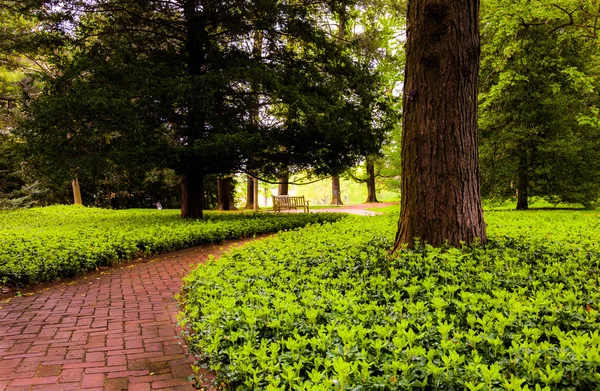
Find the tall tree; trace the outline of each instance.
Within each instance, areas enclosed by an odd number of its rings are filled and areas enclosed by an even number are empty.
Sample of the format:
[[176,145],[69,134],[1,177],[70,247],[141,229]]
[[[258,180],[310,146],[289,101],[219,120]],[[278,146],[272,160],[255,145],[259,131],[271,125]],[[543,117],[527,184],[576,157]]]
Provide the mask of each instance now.
[[402,170],[401,213],[395,246],[414,245],[415,237],[436,247],[447,243],[460,247],[461,242],[470,243],[478,239],[485,243],[486,233],[480,196],[478,162],[477,100],[480,40],[479,35],[479,0],[410,0],[408,6],[405,84],[403,101]]
[[[62,31],[68,55],[56,59],[61,75],[48,86],[45,96],[32,106],[21,133],[31,148],[31,157],[43,165],[56,157],[58,151],[70,151],[69,171],[96,176],[102,173],[104,162],[126,165],[139,159],[155,168],[174,168],[182,178],[182,217],[200,217],[202,213],[203,178],[210,174],[228,174],[240,170],[251,171],[258,166],[266,174],[274,175],[284,167],[309,169],[320,175],[352,165],[363,155],[372,151],[382,137],[381,132],[370,127],[372,115],[366,103],[374,78],[368,67],[356,62],[324,28],[331,13],[328,2],[230,1],[223,3],[207,3],[196,0],[155,1],[109,0],[99,2],[68,1],[50,9],[72,17],[67,23],[61,20],[47,28]],[[298,115],[290,124],[274,121],[273,107],[293,105]],[[255,33],[262,30],[263,51],[253,51]],[[260,121],[254,121],[251,113],[259,101]],[[298,44],[291,47],[281,43],[293,38]],[[83,164],[97,161],[103,164]]]
[[[398,37],[403,35],[405,24],[405,9],[406,5],[401,2],[394,2],[375,0],[369,0],[360,2],[346,12],[348,16],[348,21],[340,16],[338,39],[348,41],[355,57],[368,64],[380,75],[379,83],[374,87],[378,89],[377,100],[386,102],[384,106],[373,105],[373,111],[378,111],[373,126],[384,129],[386,137],[383,143],[375,153],[364,157],[366,175],[361,175],[350,169],[345,174],[355,181],[366,184],[368,195],[365,202],[377,202],[375,177],[382,176],[382,170],[385,164],[381,159],[395,142],[394,131],[400,131],[398,114],[401,110],[401,99],[397,98],[395,91],[400,91],[403,78],[404,51]],[[387,164],[385,176],[394,175],[388,170],[391,166]],[[341,29],[341,22],[345,22],[346,28]],[[392,186],[392,190],[397,192],[398,186]]]
[[[338,12],[339,21],[338,22],[338,38],[341,43],[344,43],[346,30],[346,26],[348,17],[347,13],[348,11],[345,4],[342,4]],[[331,177],[332,183],[331,205],[343,205],[341,197],[341,190],[340,179],[339,174],[336,173]]]
[[528,209],[531,196],[545,197],[549,202],[574,202],[592,205],[600,196],[600,135],[591,120],[599,102],[597,91],[600,86],[600,53],[597,33],[599,26],[594,27],[594,21],[600,17],[598,7],[586,2],[576,3],[566,0],[549,3],[497,0],[484,3],[483,14],[484,18],[480,122],[481,138],[482,191],[485,197],[502,201],[516,196],[518,209]]

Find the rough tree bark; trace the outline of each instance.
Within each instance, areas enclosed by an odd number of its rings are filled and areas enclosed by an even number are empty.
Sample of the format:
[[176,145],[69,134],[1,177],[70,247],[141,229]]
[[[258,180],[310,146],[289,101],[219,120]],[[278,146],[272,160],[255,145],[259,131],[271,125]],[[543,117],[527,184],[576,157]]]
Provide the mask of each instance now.
[[334,175],[333,177],[332,175],[332,196],[330,205],[343,205],[341,198],[340,183],[340,179],[338,175]]
[[79,182],[77,177],[75,177],[72,181],[72,186],[74,201],[74,205],[83,205],[82,200]]
[[367,199],[364,203],[375,203],[379,202],[377,199],[376,194],[375,171],[375,166],[374,162],[372,158],[366,157],[366,165],[367,177],[366,181],[368,193]]
[[528,210],[528,199],[529,177],[528,162],[527,155],[525,151],[523,151],[519,159],[518,174],[517,199],[517,203],[516,210]]
[[232,195],[230,183],[230,178],[217,178],[217,209],[223,211],[233,210]]
[[289,179],[289,175],[283,175],[278,178],[278,182],[280,182],[278,186],[278,195],[289,195],[289,182],[288,184]]
[[203,174],[196,172],[190,172],[182,176],[182,193],[181,216],[185,218],[202,218],[202,211],[204,195],[203,192]]
[[401,212],[395,246],[413,246],[416,238],[435,246],[447,243],[459,247],[462,241],[470,243],[479,238],[483,243],[487,239],[480,194],[478,156],[477,102],[480,42],[478,25],[479,13],[479,0],[409,0],[408,5],[405,81],[403,103],[402,163]]

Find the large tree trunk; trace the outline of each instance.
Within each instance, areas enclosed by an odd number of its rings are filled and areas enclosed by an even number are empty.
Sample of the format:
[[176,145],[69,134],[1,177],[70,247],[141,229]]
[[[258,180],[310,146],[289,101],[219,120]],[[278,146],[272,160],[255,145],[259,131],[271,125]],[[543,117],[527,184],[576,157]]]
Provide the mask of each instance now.
[[217,209],[223,211],[233,210],[232,195],[230,183],[230,178],[217,178]]
[[366,165],[367,177],[366,181],[368,193],[367,199],[364,203],[375,203],[379,202],[377,199],[376,194],[375,171],[375,167],[374,162],[372,158],[366,157]]
[[79,182],[77,177],[75,177],[72,181],[72,186],[74,201],[74,205],[83,205],[82,200]]
[[477,112],[479,56],[480,47],[478,26],[479,0],[409,0],[408,11],[405,82],[403,104],[402,164],[401,213],[395,247],[404,245],[413,246],[415,237],[436,247],[447,243],[459,247],[462,241],[469,244],[478,238],[484,243],[486,239],[486,230],[481,203],[479,179]]
[[283,195],[289,195],[289,182],[288,184],[289,179],[289,175],[283,175],[278,178],[278,182],[280,182],[278,186],[278,195],[282,196]]
[[525,151],[523,151],[519,159],[518,176],[517,199],[517,203],[516,210],[528,210],[528,197],[529,179],[528,162],[527,155]]
[[203,175],[197,172],[192,172],[182,175],[182,193],[181,212],[181,216],[185,218],[195,218],[197,219],[202,218],[202,209],[204,197],[203,186]]
[[340,181],[339,177],[338,175],[334,175],[333,177],[332,175],[332,192],[331,205],[343,205],[341,198]]

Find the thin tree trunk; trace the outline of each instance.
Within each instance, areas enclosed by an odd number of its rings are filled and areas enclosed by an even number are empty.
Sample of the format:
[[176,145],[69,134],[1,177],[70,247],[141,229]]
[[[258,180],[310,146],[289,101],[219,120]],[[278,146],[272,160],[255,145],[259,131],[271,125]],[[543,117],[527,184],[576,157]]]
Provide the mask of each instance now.
[[454,246],[460,246],[461,242],[470,243],[479,238],[482,242],[486,242],[486,230],[481,202],[479,178],[477,112],[479,56],[480,46],[478,26],[479,12],[479,0],[409,0],[407,29],[405,81],[403,103],[402,164],[401,215],[394,249],[403,245],[414,246],[415,237],[436,247],[448,243]]
[[246,204],[245,209],[253,209],[254,205],[254,179],[250,176],[248,174],[247,178],[246,191]]
[[340,184],[340,180],[338,175],[334,175],[333,177],[332,175],[332,192],[331,205],[343,205],[341,198]]
[[182,178],[182,193],[181,216],[185,218],[194,218],[199,219],[203,217],[202,210],[204,198],[203,185],[203,175],[197,172],[191,172],[183,175]]
[[364,203],[375,203],[379,202],[377,199],[376,194],[375,171],[375,167],[373,159],[367,157],[366,162],[367,179],[366,181],[368,193],[367,199]]
[[232,197],[229,178],[217,178],[217,209],[223,211],[232,210],[231,195]]
[[77,177],[75,177],[72,181],[72,186],[74,201],[74,205],[83,205],[81,195],[79,182]]
[[234,194],[235,196],[235,183],[232,177],[228,178],[229,184],[229,210],[237,210],[235,203]]
[[289,182],[288,184],[289,179],[289,175],[282,175],[282,176],[278,178],[278,182],[280,182],[278,186],[278,195],[282,196],[283,195],[289,195]]
[[517,198],[517,203],[516,210],[528,210],[528,196],[529,180],[528,161],[527,157],[526,152],[523,151],[519,159],[518,175]]
[[259,194],[258,196],[259,190],[259,185],[258,180],[257,178],[253,178],[253,208],[255,212],[259,211],[259,198],[258,200]]
[[[255,80],[251,80],[251,90],[255,93],[253,101],[253,107],[250,108],[250,112],[252,124],[258,127],[260,123],[260,84]],[[259,211],[259,198],[258,178],[249,178],[248,187],[248,204],[252,203],[252,207],[255,212]],[[263,34],[262,30],[255,30],[253,36],[253,44],[252,55],[258,58],[262,58],[262,48]],[[250,197],[250,180],[252,183],[252,194]]]

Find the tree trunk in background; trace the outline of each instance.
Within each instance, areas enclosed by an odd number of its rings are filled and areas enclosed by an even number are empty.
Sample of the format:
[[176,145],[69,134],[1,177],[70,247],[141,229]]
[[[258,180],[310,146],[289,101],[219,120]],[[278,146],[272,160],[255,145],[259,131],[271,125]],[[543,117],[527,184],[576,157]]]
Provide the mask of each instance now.
[[[340,183],[339,175],[332,175],[332,190],[331,205],[343,205],[341,198]],[[346,11],[346,7],[344,6],[339,15],[338,34],[338,39],[342,42],[345,37],[346,17],[347,19]]]
[[231,188],[229,178],[217,178],[217,196],[218,200],[217,209],[223,211],[232,210],[232,206],[231,197],[232,199]]
[[[188,68],[190,76],[198,76],[203,74],[205,65],[206,53],[205,47],[207,34],[196,4],[192,1],[187,1],[183,4],[183,14],[185,22],[181,28],[185,28],[186,38],[185,44]],[[204,204],[204,177],[201,163],[191,158],[186,164],[182,178],[182,193],[181,214],[182,218],[201,218]],[[188,139],[189,144],[193,144],[193,140],[203,133],[206,125],[205,116],[202,109],[202,104],[197,96],[191,96],[188,102],[186,120],[187,128],[184,134]]]
[[253,208],[255,212],[259,211],[259,204],[258,200],[259,186],[258,180],[257,178],[253,178]]
[[72,186],[74,201],[74,205],[83,205],[82,200],[80,189],[80,187],[77,176],[76,178],[72,180]]
[[331,205],[343,205],[341,198],[340,184],[340,180],[338,175],[334,175],[333,177],[332,175],[332,194]]
[[366,199],[365,203],[375,203],[379,202],[377,199],[376,194],[375,171],[375,167],[374,162],[372,158],[366,157],[366,164],[367,178],[366,182],[368,191],[367,201]]
[[182,193],[181,216],[185,218],[194,218],[199,219],[203,217],[202,210],[204,196],[203,189],[203,175],[197,172],[191,172],[183,175],[182,178]]
[[278,178],[278,182],[280,182],[278,186],[278,195],[289,195],[289,184],[287,183],[289,180],[289,175],[285,175]]
[[527,152],[523,151],[519,159],[518,176],[517,199],[517,203],[516,210],[528,210],[528,198],[529,176],[528,165]]
[[478,30],[479,0],[408,0],[405,82],[403,101],[402,163],[401,214],[394,248],[404,245],[413,246],[415,237],[434,246],[439,246],[447,243],[459,247],[462,241],[471,244],[477,237],[484,243],[486,239],[486,229],[481,202],[479,181],[477,113],[480,40]]
[[246,197],[246,204],[245,209],[252,209],[254,206],[254,180],[251,176],[247,176]]

